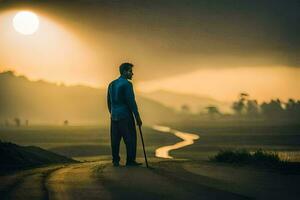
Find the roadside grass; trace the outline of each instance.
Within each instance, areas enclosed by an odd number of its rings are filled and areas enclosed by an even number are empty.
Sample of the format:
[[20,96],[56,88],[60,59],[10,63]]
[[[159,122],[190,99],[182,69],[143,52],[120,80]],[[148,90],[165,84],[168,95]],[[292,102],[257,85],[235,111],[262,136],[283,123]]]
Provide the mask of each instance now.
[[245,149],[237,149],[235,150],[221,150],[213,157],[209,160],[216,162],[228,163],[232,164],[241,165],[245,165],[264,166],[275,168],[280,168],[289,163],[285,160],[280,159],[279,155],[275,152],[268,152],[264,151],[261,149],[259,149],[254,152],[250,152],[249,150]]
[[275,165],[279,164],[283,162],[280,158],[278,154],[273,152],[268,152],[264,151],[261,149],[258,150],[253,153],[246,149],[238,149],[234,150],[221,150],[211,159],[212,161],[228,163],[237,164],[245,164],[266,165]]
[[248,151],[250,150],[244,149],[238,149],[234,150],[221,150],[214,156],[210,158],[210,161],[214,162],[231,164],[237,166],[251,166],[275,170],[285,174],[300,174],[300,162],[291,162],[288,160],[281,159],[278,153],[274,152],[270,152],[259,149],[253,152]]

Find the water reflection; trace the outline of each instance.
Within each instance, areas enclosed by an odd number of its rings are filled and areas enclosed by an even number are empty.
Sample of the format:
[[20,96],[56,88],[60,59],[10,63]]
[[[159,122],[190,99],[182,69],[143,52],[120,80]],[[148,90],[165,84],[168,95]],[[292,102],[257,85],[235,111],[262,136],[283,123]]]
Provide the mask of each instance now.
[[165,146],[158,148],[155,153],[156,157],[165,158],[170,158],[168,159],[174,158],[168,154],[172,150],[182,148],[182,147],[190,145],[194,143],[194,139],[195,140],[199,139],[199,136],[195,134],[188,133],[179,131],[166,126],[162,126],[156,125],[152,127],[152,128],[158,131],[163,132],[174,134],[176,136],[182,139],[184,141],[180,142],[179,142],[173,145]]

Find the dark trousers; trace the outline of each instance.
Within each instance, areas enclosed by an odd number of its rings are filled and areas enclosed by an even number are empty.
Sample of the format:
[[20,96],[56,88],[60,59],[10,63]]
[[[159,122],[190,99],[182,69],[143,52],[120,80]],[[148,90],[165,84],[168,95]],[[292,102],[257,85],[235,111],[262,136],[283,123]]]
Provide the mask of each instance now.
[[111,126],[110,130],[111,136],[111,146],[112,152],[113,162],[119,162],[120,160],[119,152],[121,139],[123,138],[124,142],[126,146],[127,158],[127,162],[130,162],[135,161],[136,157],[136,153],[137,139],[134,118],[132,117],[133,118],[128,118],[115,121],[116,120],[111,120]]

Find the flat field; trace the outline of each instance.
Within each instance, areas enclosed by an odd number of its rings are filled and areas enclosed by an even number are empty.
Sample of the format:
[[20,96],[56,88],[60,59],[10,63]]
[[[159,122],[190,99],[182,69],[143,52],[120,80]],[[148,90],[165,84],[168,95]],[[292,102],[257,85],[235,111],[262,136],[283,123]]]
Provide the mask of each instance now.
[[[231,149],[244,148],[253,151],[260,149],[279,153],[282,159],[292,161],[300,161],[300,125],[284,125],[246,124],[215,123],[217,124],[202,123],[197,124],[183,124],[171,125],[171,127],[180,131],[197,134],[201,137],[192,145],[179,149],[171,151],[170,155],[176,158],[194,160],[206,160],[213,156],[221,149]],[[18,127],[0,128],[0,140],[16,143],[20,145],[34,145],[70,157],[81,160],[94,160],[102,157],[109,158],[111,153],[110,144],[110,136],[108,127],[85,126],[34,126],[30,127]],[[164,146],[174,144],[182,140],[172,134],[160,132],[148,127],[143,127],[143,134],[148,157],[155,157],[155,149]],[[143,157],[142,148],[139,132],[137,132],[138,144],[137,157]],[[124,144],[122,141],[120,152],[122,157],[125,158],[126,153]]]
[[[289,172],[283,172],[265,168],[259,168],[252,166],[239,166],[222,163],[211,162],[207,160],[221,149],[229,149],[243,148],[254,150],[259,148],[270,151],[275,151],[291,161],[299,161],[300,143],[300,136],[298,127],[292,126],[271,126],[219,124],[212,125],[207,124],[182,125],[178,124],[169,126],[183,132],[198,134],[200,138],[192,145],[169,152],[176,159],[161,159],[155,158],[155,148],[174,144],[182,140],[171,134],[157,131],[145,126],[143,131],[149,163],[152,168],[148,169],[144,165],[140,167],[123,167],[125,155],[124,145],[122,142],[121,155],[121,167],[116,168],[111,165],[109,129],[104,127],[71,126],[67,127],[41,126],[0,128],[0,140],[13,142],[22,145],[34,145],[83,161],[90,161],[74,164],[52,166],[22,171],[11,174],[0,176],[0,197],[4,199],[100,199],[121,199],[125,198],[140,199],[245,199],[283,199],[287,196],[291,199],[299,199],[299,192],[298,187],[300,179],[300,169]],[[138,161],[143,162],[143,157],[140,139],[138,139]],[[296,168],[299,164],[295,163]]]

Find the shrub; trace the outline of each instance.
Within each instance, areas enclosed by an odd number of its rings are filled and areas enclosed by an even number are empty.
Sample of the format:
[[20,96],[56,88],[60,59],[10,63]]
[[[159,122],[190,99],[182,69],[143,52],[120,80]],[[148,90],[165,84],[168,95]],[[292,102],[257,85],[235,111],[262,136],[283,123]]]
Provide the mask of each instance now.
[[248,164],[255,165],[274,166],[278,166],[284,162],[280,160],[278,154],[264,151],[260,149],[251,154],[249,150],[243,149],[239,149],[237,150],[222,150],[216,155],[212,158],[213,161],[220,162],[236,164]]
[[248,162],[251,156],[251,154],[246,150],[243,149],[239,150],[234,150],[236,151],[228,150],[221,150],[214,158],[215,161],[219,162],[236,163],[244,163]]

